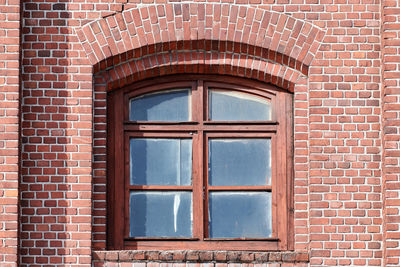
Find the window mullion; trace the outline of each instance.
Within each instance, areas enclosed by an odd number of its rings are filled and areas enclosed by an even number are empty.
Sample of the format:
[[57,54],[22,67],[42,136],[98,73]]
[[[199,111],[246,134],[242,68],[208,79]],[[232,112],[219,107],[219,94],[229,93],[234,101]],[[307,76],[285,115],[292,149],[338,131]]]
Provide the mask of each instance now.
[[193,91],[192,100],[192,118],[197,124],[198,130],[193,135],[193,175],[192,179],[193,187],[193,237],[203,240],[204,235],[203,228],[204,209],[203,202],[203,168],[202,170],[203,162],[203,132],[202,128],[203,124],[203,84],[202,80],[198,80]]
[[203,237],[205,238],[209,238],[209,217],[208,219],[209,214],[208,209],[209,211],[209,200],[208,179],[208,152],[209,154],[208,147],[208,135],[204,134],[202,139],[204,143],[203,144],[202,146],[204,154],[203,155],[203,174],[202,176],[204,180],[202,185],[203,193],[203,205],[204,209],[203,214],[204,218],[203,219],[203,227],[204,233]]
[[204,125],[203,124],[206,119],[205,114],[206,114],[207,106],[205,102],[205,95],[204,84],[203,80],[198,80],[197,85],[198,99],[196,99],[196,103],[197,102],[199,107],[198,111],[199,121],[200,125]]
[[204,209],[203,204],[203,172],[202,168],[203,162],[203,149],[202,151],[203,143],[203,132],[199,131],[193,135],[193,175],[192,179],[193,187],[193,237],[203,239],[204,235],[203,230],[204,229],[203,224]]

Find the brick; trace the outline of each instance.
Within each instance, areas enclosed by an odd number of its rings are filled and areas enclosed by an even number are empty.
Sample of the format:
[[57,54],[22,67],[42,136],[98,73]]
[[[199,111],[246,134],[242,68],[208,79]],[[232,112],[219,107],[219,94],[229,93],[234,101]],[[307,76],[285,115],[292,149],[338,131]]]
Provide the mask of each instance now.
[[[91,247],[97,249],[93,259],[101,261],[103,256],[99,251],[106,249],[106,122],[106,91],[144,78],[185,72],[241,75],[280,86],[294,94],[294,234],[294,254],[281,252],[254,252],[254,261],[267,264],[267,254],[276,264],[303,266],[310,260],[310,266],[358,265],[375,266],[399,266],[398,206],[399,156],[398,150],[399,92],[399,3],[391,0],[381,2],[361,1],[349,2],[276,0],[232,0],[176,3],[144,0],[83,3],[73,0],[67,3],[26,2],[21,13],[20,1],[0,0],[0,200],[0,234],[6,233],[0,243],[0,262],[5,266],[15,266],[18,260],[16,234],[20,223],[20,259],[23,266],[72,264],[90,266]],[[184,252],[164,253],[125,252],[117,255],[123,259],[169,261],[183,262]],[[251,254],[218,251],[213,254],[217,262],[253,262]],[[58,242],[58,236],[63,239],[56,250],[47,247],[35,248],[36,241]],[[210,261],[208,253],[190,252],[191,262]],[[234,40],[243,40],[250,44],[237,44]],[[17,215],[19,202],[21,211],[20,222]],[[114,258],[107,266],[118,265]],[[310,248],[311,254],[300,252]],[[100,262],[95,262],[94,266],[105,266]],[[210,57],[203,52],[211,50]],[[181,48],[185,53],[175,52]],[[173,41],[182,38],[182,43]]]

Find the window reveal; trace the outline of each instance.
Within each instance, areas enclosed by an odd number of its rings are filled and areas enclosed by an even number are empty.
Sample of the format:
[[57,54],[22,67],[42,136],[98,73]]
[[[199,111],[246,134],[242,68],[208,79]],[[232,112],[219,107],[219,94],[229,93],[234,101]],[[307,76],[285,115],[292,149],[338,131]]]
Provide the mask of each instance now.
[[230,84],[222,77],[184,76],[173,82],[163,79],[156,83],[149,81],[113,92],[109,96],[109,150],[108,156],[109,190],[109,226],[108,239],[109,247],[115,249],[143,249],[254,250],[279,250],[291,248],[291,149],[291,120],[292,112],[291,95],[274,87],[239,79],[229,78]]

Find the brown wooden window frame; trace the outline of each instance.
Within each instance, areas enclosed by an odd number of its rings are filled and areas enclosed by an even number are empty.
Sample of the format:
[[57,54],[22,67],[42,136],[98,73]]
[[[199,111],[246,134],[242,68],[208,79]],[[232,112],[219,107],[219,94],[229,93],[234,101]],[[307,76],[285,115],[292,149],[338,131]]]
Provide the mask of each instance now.
[[[292,250],[294,245],[293,222],[293,102],[293,94],[271,85],[257,82],[252,80],[233,77],[205,75],[181,75],[179,76],[170,76],[139,82],[109,93],[107,100],[107,119],[108,123],[107,140],[107,244],[109,249],[168,250],[236,250],[267,251]],[[271,151],[272,173],[270,186],[209,186],[207,180],[207,141],[208,137],[266,137],[271,138]],[[129,140],[130,136],[151,137],[190,137],[193,141],[193,152],[192,186],[129,186]],[[208,192],[225,190],[262,191],[272,191],[272,237],[259,239],[254,238],[218,239],[207,238],[208,224],[207,218]],[[182,190],[193,191],[193,238],[129,238],[129,190]],[[192,91],[192,122],[135,122],[129,120],[129,99],[148,93],[165,90],[190,87]],[[208,116],[208,88],[239,91],[270,99],[272,107],[272,117],[270,121],[255,121],[235,122],[209,121]]]

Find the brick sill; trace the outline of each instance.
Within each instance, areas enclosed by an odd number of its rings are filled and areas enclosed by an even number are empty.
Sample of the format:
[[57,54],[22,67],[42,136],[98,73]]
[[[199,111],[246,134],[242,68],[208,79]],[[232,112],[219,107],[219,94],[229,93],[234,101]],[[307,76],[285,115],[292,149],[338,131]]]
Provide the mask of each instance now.
[[123,250],[119,251],[93,251],[93,262],[146,262],[150,261],[157,262],[175,262],[179,263],[186,262],[205,262],[228,263],[305,263],[309,262],[309,256],[308,252],[259,252],[237,251],[158,251]]

